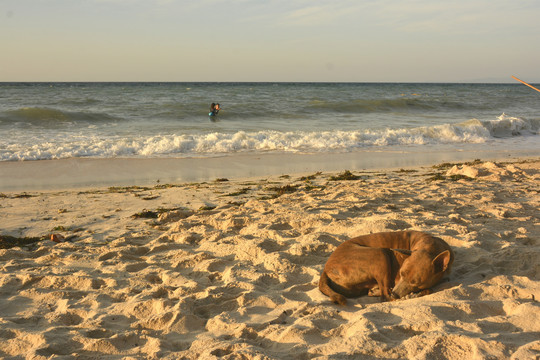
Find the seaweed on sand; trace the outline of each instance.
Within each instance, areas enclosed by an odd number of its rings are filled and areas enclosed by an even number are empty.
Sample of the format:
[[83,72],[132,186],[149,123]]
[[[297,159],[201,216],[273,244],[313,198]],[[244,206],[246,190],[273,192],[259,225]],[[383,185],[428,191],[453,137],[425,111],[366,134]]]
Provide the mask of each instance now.
[[22,237],[22,238],[5,235],[0,235],[0,249],[8,249],[13,247],[32,246],[36,244],[36,243],[46,238],[42,237]]
[[349,170],[345,170],[344,172],[335,176],[330,177],[329,181],[338,181],[347,180],[349,181],[362,179],[360,178],[362,177],[352,174]]

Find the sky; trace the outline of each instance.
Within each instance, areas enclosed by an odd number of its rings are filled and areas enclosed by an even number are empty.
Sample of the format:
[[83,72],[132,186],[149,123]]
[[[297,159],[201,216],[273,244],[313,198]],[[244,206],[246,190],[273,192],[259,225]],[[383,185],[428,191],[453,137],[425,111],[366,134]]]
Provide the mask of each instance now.
[[377,82],[514,82],[509,76],[514,75],[528,82],[540,83],[540,0],[219,0],[0,0],[0,81],[160,81]]

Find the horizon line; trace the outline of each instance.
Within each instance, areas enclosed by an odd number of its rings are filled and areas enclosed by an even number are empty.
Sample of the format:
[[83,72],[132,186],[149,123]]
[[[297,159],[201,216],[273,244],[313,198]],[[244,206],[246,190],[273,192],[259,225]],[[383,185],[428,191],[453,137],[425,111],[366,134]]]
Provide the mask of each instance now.
[[[168,81],[150,80],[136,81],[138,80],[120,81],[114,81],[98,80],[94,81],[82,80],[42,80],[36,81],[24,80],[22,81],[0,81],[0,84],[73,84],[77,83],[100,84],[135,84],[139,83],[156,84],[164,83],[169,84],[194,83],[207,84],[515,84],[519,85],[521,83],[514,81],[429,81],[200,81],[194,80],[178,81],[174,80]],[[540,82],[530,81],[532,83],[540,83]]]

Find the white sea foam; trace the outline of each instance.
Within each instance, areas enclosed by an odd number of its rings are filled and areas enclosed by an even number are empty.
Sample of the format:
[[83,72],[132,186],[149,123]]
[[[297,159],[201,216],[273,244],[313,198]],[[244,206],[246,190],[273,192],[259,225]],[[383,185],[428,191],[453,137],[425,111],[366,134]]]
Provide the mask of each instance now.
[[215,132],[195,135],[171,135],[123,137],[69,136],[40,142],[33,139],[33,145],[25,144],[20,141],[14,141],[4,149],[0,149],[0,160],[36,160],[78,157],[133,157],[178,156],[182,157],[211,156],[242,152],[299,152],[312,153],[330,151],[349,151],[360,148],[444,144],[479,144],[492,140],[496,137],[521,135],[523,133],[534,134],[533,125],[525,120],[504,115],[495,120],[486,122],[472,120],[457,124],[447,124],[428,127],[348,131],[307,131],[287,132],[271,131],[224,133]]
[[525,119],[509,116],[504,113],[495,120],[483,122],[483,126],[487,128],[492,136],[497,137],[506,137],[519,135],[526,134],[538,134],[538,124],[535,124]]

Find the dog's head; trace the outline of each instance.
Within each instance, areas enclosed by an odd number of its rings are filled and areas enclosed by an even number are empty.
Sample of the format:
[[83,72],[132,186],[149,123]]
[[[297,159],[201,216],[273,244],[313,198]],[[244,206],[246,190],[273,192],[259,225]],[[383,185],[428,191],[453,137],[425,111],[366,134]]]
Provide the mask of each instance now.
[[421,250],[415,251],[404,257],[399,272],[399,278],[393,290],[393,295],[400,298],[409,294],[430,288],[439,282],[450,265],[451,257],[450,251],[446,250],[441,253],[434,258],[426,251]]

